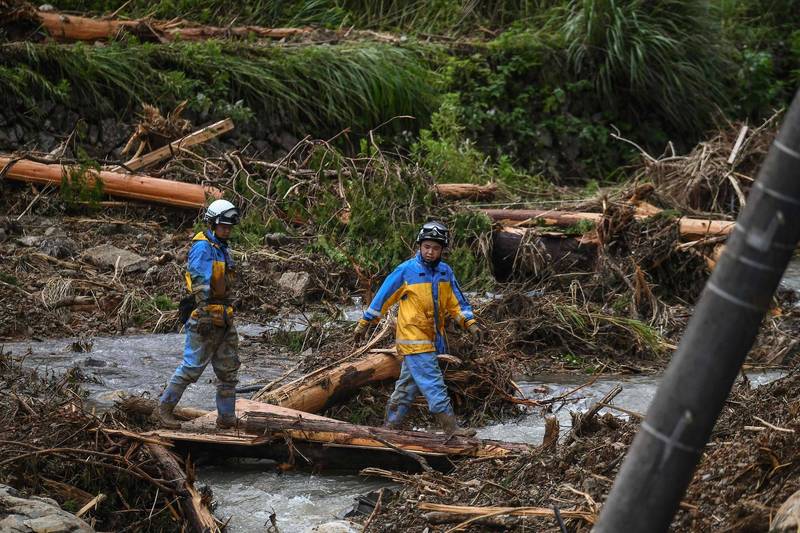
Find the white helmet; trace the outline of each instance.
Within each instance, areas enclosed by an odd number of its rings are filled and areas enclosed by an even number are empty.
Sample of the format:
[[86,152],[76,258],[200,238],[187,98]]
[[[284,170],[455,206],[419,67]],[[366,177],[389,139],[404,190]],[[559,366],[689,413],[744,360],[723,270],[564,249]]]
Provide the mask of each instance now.
[[223,224],[234,225],[238,224],[240,216],[238,209],[230,202],[226,200],[221,199],[213,202],[208,206],[204,215],[204,220],[211,225]]

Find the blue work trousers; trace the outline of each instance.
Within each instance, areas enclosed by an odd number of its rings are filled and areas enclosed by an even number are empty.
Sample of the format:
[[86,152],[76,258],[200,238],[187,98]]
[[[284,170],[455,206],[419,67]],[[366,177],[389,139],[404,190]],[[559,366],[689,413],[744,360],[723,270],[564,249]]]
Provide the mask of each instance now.
[[404,356],[400,376],[396,384],[387,406],[386,421],[393,424],[400,424],[409,411],[412,403],[418,394],[422,393],[426,400],[431,413],[445,413],[452,414],[453,410],[436,353],[431,352]]
[[216,398],[218,414],[222,416],[234,415],[235,405],[235,388],[238,381],[238,372],[240,365],[238,354],[239,339],[235,326],[212,327],[205,336],[197,332],[197,322],[191,318],[186,325],[186,336],[183,360],[174,373],[161,398],[162,403],[176,404],[189,384],[194,383],[199,379],[207,365],[211,363],[218,380]]

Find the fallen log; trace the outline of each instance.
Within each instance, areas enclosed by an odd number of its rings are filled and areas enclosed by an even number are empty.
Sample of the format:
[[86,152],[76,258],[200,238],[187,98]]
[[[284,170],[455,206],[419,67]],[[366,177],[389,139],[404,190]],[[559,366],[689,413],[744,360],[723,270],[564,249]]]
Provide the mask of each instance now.
[[[528,451],[530,447],[525,445],[470,438],[455,437],[420,431],[399,431],[387,428],[377,428],[352,424],[332,419],[306,419],[302,417],[286,416],[262,411],[246,413],[244,430],[248,433],[264,436],[274,434],[285,434],[296,440],[302,440],[327,444],[390,449],[394,446],[401,449],[422,455],[428,454],[454,456],[479,457],[489,457],[502,456],[514,452]],[[391,446],[381,441],[387,441]]]
[[167,158],[184,148],[203,143],[233,129],[235,125],[231,119],[225,119],[205,127],[155,150],[143,155],[131,158],[122,165],[108,169],[115,172],[126,170],[133,171],[141,169]]
[[[98,179],[102,184],[104,193],[111,195],[187,208],[203,208],[209,198],[222,198],[222,191],[212,187],[163,179],[140,175],[134,175],[116,172],[89,169],[83,174],[89,186],[93,185]],[[63,166],[59,164],[47,164],[26,160],[17,160],[6,157],[0,157],[0,175],[11,179],[28,182],[61,185],[63,179],[71,179],[70,176],[81,170],[75,166]]]
[[253,395],[253,399],[309,413],[318,413],[333,405],[342,403],[363,386],[369,383],[399,378],[401,362],[397,356],[391,354],[370,352],[363,358],[355,361],[343,363],[324,372],[316,372],[266,393]]
[[[560,226],[571,226],[584,221],[599,223],[603,217],[602,213],[571,212],[547,210],[515,209],[479,209],[478,211],[485,214],[495,221],[504,222],[540,221],[546,224]],[[712,235],[727,235],[731,233],[735,225],[735,221],[700,219],[681,217],[679,221],[679,230],[682,236],[689,238],[700,238]],[[641,220],[651,216],[643,213],[635,213],[634,217]]]
[[[158,406],[158,400],[136,396],[124,397],[117,405],[117,408],[126,413],[144,416],[151,416]],[[209,414],[209,411],[191,407],[177,406],[174,410],[175,417],[181,420],[192,420]]]
[[434,191],[443,198],[449,200],[488,200],[494,198],[498,188],[497,184],[493,183],[489,183],[483,185],[464,183],[450,183],[446,184],[440,184],[434,185]]
[[545,268],[562,272],[588,272],[594,270],[597,257],[597,242],[588,237],[574,237],[559,233],[548,232],[544,233],[530,229],[515,227],[504,227],[493,232],[492,260],[494,275],[500,281],[508,280],[515,271],[528,275],[537,275],[542,273],[533,265],[521,265],[517,255],[523,242],[529,247],[536,250],[542,272]]
[[[384,320],[382,328],[376,333],[371,338],[365,345],[357,349],[337,362],[318,369],[278,388],[270,392],[272,384],[268,384],[252,396],[252,400],[266,401],[267,396],[277,399],[271,402],[277,405],[284,405],[288,407],[293,402],[286,397],[293,397],[300,392],[307,390],[316,390],[318,394],[310,393],[305,396],[311,396],[310,402],[316,403],[320,402],[319,393],[329,397],[324,388],[320,391],[315,384],[322,386],[330,382],[326,377],[334,368],[340,367],[360,356],[370,351],[388,334],[394,323],[392,320]],[[327,402],[322,400],[323,405]]]
[[[536,507],[484,507],[449,505],[424,502],[420,502],[417,506],[420,510],[430,511],[442,513],[450,513],[468,516],[478,518],[486,518],[505,515],[516,516],[530,516],[555,518],[555,513],[552,508]],[[559,510],[560,515],[564,518],[573,518],[582,519],[591,524],[595,522],[597,517],[595,513],[587,511],[571,510]]]
[[236,402],[237,415],[241,417],[238,429],[218,431],[213,424],[217,416],[214,412],[184,424],[180,430],[159,429],[138,434],[123,430],[103,429],[107,434],[122,434],[127,437],[155,443],[170,442],[178,449],[192,453],[193,458],[205,453],[213,457],[226,456],[268,458],[279,462],[312,466],[316,469],[358,470],[372,466],[410,471],[421,471],[420,463],[408,455],[420,455],[433,468],[445,471],[453,467],[449,457],[504,457],[530,451],[531,447],[524,444],[456,437],[449,438],[443,434],[409,431],[398,431],[357,425],[259,402],[240,399]]
[[205,26],[193,26],[183,22],[159,21],[148,19],[123,20],[115,19],[101,19],[72,15],[56,12],[37,11],[37,16],[42,25],[53,38],[63,41],[86,41],[90,42],[109,40],[116,37],[122,32],[128,32],[144,40],[166,42],[178,40],[195,41],[217,38],[249,38],[253,36],[258,38],[281,39],[311,33],[313,28],[268,28],[256,26],[235,26],[227,27]]
[[216,533],[222,531],[213,515],[203,500],[200,494],[194,486],[193,482],[187,474],[180,466],[176,457],[164,447],[156,444],[145,444],[153,457],[157,460],[164,470],[165,478],[175,487],[176,491],[181,497],[181,505],[187,520],[192,526],[194,531],[206,533]]

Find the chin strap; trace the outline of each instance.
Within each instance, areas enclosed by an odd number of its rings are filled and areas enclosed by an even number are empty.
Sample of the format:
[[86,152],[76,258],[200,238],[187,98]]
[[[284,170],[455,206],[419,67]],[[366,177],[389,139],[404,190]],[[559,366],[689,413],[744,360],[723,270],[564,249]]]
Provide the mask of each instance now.
[[434,261],[428,261],[423,258],[422,260],[425,265],[431,268],[436,268],[441,261],[441,259],[438,259]]

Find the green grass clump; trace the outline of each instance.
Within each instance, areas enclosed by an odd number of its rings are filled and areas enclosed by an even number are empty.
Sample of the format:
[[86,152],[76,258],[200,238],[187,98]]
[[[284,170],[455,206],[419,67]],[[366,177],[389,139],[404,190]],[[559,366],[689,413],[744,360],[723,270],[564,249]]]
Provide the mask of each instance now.
[[288,130],[302,135],[312,129],[318,134],[336,133],[348,127],[364,131],[399,115],[411,115],[424,122],[435,105],[435,76],[421,55],[410,49],[377,44],[351,44],[339,46],[313,46],[296,48],[264,47],[218,41],[160,44],[125,41],[101,46],[42,44],[7,45],[0,59],[0,80],[8,89],[0,98],[9,103],[20,100],[34,113],[40,100],[64,102],[84,113],[123,115],[137,109],[141,103],[157,102],[160,107],[170,107],[185,99],[190,108],[217,117],[234,115],[235,119],[252,119],[269,129]]
[[131,17],[151,16],[160,19],[184,18],[195,22],[224,26],[231,23],[267,26],[299,26],[312,25],[333,28],[361,28],[398,31],[415,34],[436,34],[455,35],[487,28],[500,28],[523,19],[529,18],[551,2],[544,0],[418,0],[307,0],[291,2],[279,2],[263,0],[247,0],[233,3],[219,0],[135,0],[128,2],[121,0],[61,0],[53,3],[58,9],[105,14],[118,11],[122,16]]
[[597,90],[609,104],[616,106],[632,106],[640,111],[650,111],[660,115],[667,124],[675,128],[695,131],[708,125],[708,118],[718,107],[726,102],[725,84],[730,78],[731,65],[722,42],[721,19],[712,2],[705,0],[572,0],[562,26],[569,63],[576,75],[591,80]]

